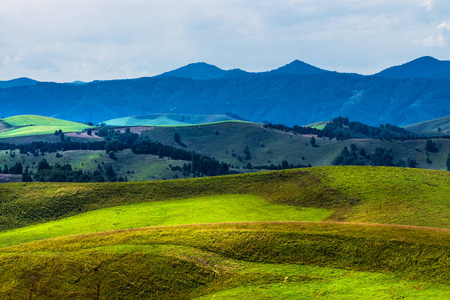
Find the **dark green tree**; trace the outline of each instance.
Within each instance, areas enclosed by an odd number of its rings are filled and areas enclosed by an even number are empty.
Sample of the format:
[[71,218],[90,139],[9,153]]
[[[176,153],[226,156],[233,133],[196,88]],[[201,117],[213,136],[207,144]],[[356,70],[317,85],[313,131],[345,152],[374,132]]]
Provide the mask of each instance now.
[[426,142],[425,149],[426,151],[435,153],[436,152],[440,151],[439,150],[435,143],[430,139],[429,138]]
[[29,174],[29,170],[27,166],[22,174],[22,182],[31,182],[33,181],[30,172]]

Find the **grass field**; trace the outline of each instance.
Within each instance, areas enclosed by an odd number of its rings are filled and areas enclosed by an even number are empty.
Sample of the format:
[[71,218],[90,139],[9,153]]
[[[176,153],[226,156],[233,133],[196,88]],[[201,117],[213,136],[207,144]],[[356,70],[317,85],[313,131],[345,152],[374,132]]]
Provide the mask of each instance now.
[[31,115],[21,115],[17,116],[9,117],[2,120],[11,126],[13,126],[6,131],[0,133],[0,138],[9,138],[27,136],[37,135],[52,134],[57,130],[61,130],[64,132],[79,132],[92,127],[85,124],[68,121],[64,120],[41,116]]
[[114,119],[103,122],[109,126],[172,126],[195,125],[214,123],[235,120],[227,115],[218,114],[198,115],[179,114],[171,113],[159,113],[161,114],[156,114],[133,116]]
[[[276,164],[281,164],[283,160],[295,165],[329,166],[332,162],[341,152],[344,147],[350,148],[353,143],[360,149],[364,148],[367,153],[373,153],[377,147],[392,149],[391,155],[395,164],[401,159],[405,161],[409,159],[416,159],[419,168],[439,170],[446,170],[446,162],[447,156],[450,152],[450,139],[433,139],[439,150],[436,154],[425,151],[426,140],[387,141],[368,139],[357,139],[341,141],[325,139],[316,139],[318,147],[312,147],[310,143],[311,136],[295,134],[274,130],[265,129],[259,124],[240,122],[226,122],[222,123],[197,126],[160,127],[151,128],[141,133],[155,141],[176,147],[180,147],[174,140],[174,133],[179,133],[181,137],[181,142],[187,146],[187,150],[209,155],[234,166],[243,167],[250,163],[254,166]],[[245,148],[249,150],[251,158],[246,160]],[[426,162],[429,157],[431,163]]]
[[405,129],[415,132],[430,134],[439,135],[449,135],[450,133],[450,116],[446,116],[448,117],[444,117],[423,122],[405,126]]
[[90,184],[48,183],[14,183],[2,185],[0,191],[0,293],[1,299],[45,299],[54,298],[77,299],[192,299],[398,299],[444,299],[450,292],[450,177],[448,172],[384,167],[321,167],[315,168],[169,181]]
[[332,299],[384,299],[388,298],[421,299],[443,299],[449,292],[449,248],[450,232],[401,227],[318,223],[239,223],[208,225],[174,226],[112,232],[52,239],[0,249],[0,296],[15,298],[70,298],[131,299],[135,298],[158,299],[187,299],[197,297],[203,299],[221,298],[256,299],[263,297],[293,299],[325,298]]
[[107,208],[91,211],[71,217],[42,224],[6,231],[0,233],[0,247],[4,247],[31,241],[62,236],[121,229],[145,227],[152,226],[226,222],[261,221],[320,221],[330,214],[331,210],[316,208],[307,208],[272,204],[259,197],[248,195],[221,195],[189,199],[158,202],[147,202]]

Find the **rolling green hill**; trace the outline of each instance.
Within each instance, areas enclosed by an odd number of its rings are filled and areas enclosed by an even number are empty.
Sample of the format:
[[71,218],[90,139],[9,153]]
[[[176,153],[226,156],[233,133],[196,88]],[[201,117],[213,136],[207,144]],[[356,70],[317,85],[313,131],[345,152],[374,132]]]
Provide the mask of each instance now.
[[39,135],[52,134],[57,130],[61,130],[64,132],[79,132],[92,127],[85,124],[69,121],[47,117],[34,115],[20,115],[2,119],[3,122],[5,122],[11,126],[7,131],[0,132],[0,139],[4,138],[8,138],[28,136]]
[[377,299],[394,298],[417,299],[443,299],[450,291],[450,177],[447,172],[385,167],[323,167],[171,181],[90,184],[48,183],[22,183],[2,185],[0,215],[0,294],[2,298],[22,299],[74,298],[167,299],[214,298],[223,299],[237,298],[296,299],[323,297],[334,299]]
[[[295,165],[330,166],[332,162],[341,152],[344,147],[351,148],[351,144],[355,144],[360,151],[363,147],[367,153],[373,153],[377,147],[392,149],[391,155],[395,164],[400,160],[416,159],[419,168],[423,168],[439,170],[446,170],[446,163],[447,155],[450,151],[450,141],[446,139],[433,139],[439,148],[439,152],[433,153],[425,151],[426,139],[418,140],[392,141],[369,139],[352,139],[343,141],[324,139],[316,139],[317,147],[313,147],[310,142],[312,136],[296,134],[263,128],[261,124],[239,122],[193,126],[171,127],[155,127],[142,132],[142,135],[160,143],[177,147],[182,147],[174,141],[174,134],[179,133],[181,137],[181,142],[185,145],[187,150],[208,155],[232,165],[245,168],[249,162],[252,166],[276,164],[281,164],[283,160]],[[247,148],[251,156],[245,153]],[[432,163],[426,162],[429,157]]]
[[450,135],[450,116],[440,118],[427,121],[419,123],[406,126],[404,126],[404,128],[413,132],[414,132],[433,135]]
[[[346,146],[350,150],[352,144],[356,146],[358,154],[363,149],[369,155],[375,152],[376,148],[385,148],[393,158],[393,162],[416,160],[418,168],[441,170],[447,170],[446,163],[447,157],[450,152],[450,139],[432,139],[437,146],[438,152],[429,152],[425,150],[427,139],[399,141],[390,141],[374,139],[352,139],[342,141],[316,138],[316,148],[311,145],[312,135],[303,135],[271,129],[264,128],[259,124],[245,122],[224,122],[211,124],[182,126],[129,127],[131,131],[139,133],[143,136],[160,143],[213,157],[219,161],[229,164],[238,172],[254,172],[258,169],[249,170],[248,165],[255,167],[262,166],[281,165],[284,160],[293,165],[329,166]],[[173,168],[180,167],[189,162],[151,155],[136,155],[129,149],[116,153],[117,160],[110,159],[105,151],[81,150],[59,151],[58,156],[53,152],[41,153],[37,156],[21,153],[18,149],[11,154],[9,150],[0,150],[0,165],[2,169],[6,165],[10,167],[19,162],[33,172],[37,172],[37,165],[42,159],[46,159],[51,165],[58,164],[70,164],[74,169],[89,172],[95,172],[99,167],[112,166],[118,177],[126,178],[131,181],[170,179],[193,177]],[[54,135],[54,128],[50,128],[52,134],[1,139],[0,142],[20,144],[41,141],[55,143],[60,141],[59,136]],[[103,140],[94,134],[90,135],[73,133],[65,135],[77,143]],[[178,133],[185,148],[174,140],[175,133]],[[28,130],[38,126],[29,126],[21,129]],[[364,159],[365,164],[371,164],[370,160]],[[124,132],[125,128],[117,128]],[[9,131],[0,134],[5,134]]]
[[219,114],[195,115],[181,114],[169,113],[161,114],[155,114],[135,116],[126,117],[109,120],[102,122],[106,125],[111,126],[171,126],[192,125],[196,125],[220,122],[236,120],[227,115]]

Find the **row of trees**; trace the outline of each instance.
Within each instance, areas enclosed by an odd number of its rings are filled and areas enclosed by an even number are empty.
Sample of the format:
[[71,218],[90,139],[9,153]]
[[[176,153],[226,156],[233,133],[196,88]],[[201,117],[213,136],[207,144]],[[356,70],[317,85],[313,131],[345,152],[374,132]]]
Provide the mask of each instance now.
[[367,138],[387,140],[398,139],[402,140],[419,138],[413,133],[408,131],[403,128],[389,124],[381,125],[378,127],[371,126],[358,122],[349,121],[348,117],[338,117],[329,122],[322,130],[309,127],[303,127],[295,125],[292,128],[281,124],[272,124],[270,123],[263,126],[265,128],[275,129],[292,132],[300,134],[313,134],[319,137],[335,138],[338,140],[344,140],[356,138]]
[[84,172],[80,170],[73,170],[71,164],[60,165],[59,163],[52,166],[44,159],[37,164],[37,173],[33,175],[27,167],[22,176],[22,181],[32,181],[32,177],[35,181],[46,182],[102,182],[109,181],[113,182],[118,181],[126,181],[121,177],[117,178],[116,174],[111,165],[105,166],[104,171],[99,165],[99,168],[93,172]]
[[351,144],[351,148],[350,150],[346,147],[344,147],[340,154],[332,162],[333,165],[362,165],[385,166],[391,166],[404,167],[417,168],[418,165],[415,159],[409,159],[405,161],[401,159],[396,163],[394,163],[392,155],[393,154],[392,149],[389,149],[381,147],[377,147],[373,153],[368,154],[364,148],[358,149],[355,144]]

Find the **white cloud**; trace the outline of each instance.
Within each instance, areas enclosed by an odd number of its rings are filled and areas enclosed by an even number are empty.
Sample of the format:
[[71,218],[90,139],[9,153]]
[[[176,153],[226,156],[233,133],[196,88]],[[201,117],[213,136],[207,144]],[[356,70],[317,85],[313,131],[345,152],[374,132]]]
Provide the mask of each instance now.
[[440,30],[445,30],[450,31],[450,21],[445,21],[443,22],[437,26],[437,29]]
[[278,67],[295,59],[299,59],[321,67],[340,71],[372,73],[393,64],[398,64],[423,55],[431,55],[441,59],[450,59],[450,51],[445,47],[450,21],[442,22],[450,14],[450,3],[446,1],[416,0],[274,0],[256,1],[234,0],[64,0],[0,0],[0,63],[0,80],[24,76],[41,80],[64,81],[124,78],[154,75],[196,61],[205,61],[223,68],[242,68],[251,71],[261,71]]

